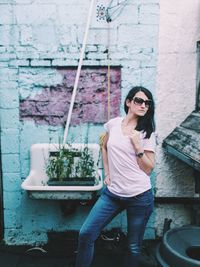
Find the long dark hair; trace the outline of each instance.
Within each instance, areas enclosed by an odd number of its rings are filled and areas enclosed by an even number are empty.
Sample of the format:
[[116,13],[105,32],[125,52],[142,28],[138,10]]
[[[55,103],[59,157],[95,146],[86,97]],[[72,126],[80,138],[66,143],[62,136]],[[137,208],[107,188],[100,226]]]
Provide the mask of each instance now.
[[140,116],[138,119],[137,125],[135,129],[138,131],[141,131],[146,133],[145,138],[150,138],[151,134],[151,133],[155,131],[154,112],[155,106],[152,94],[149,90],[141,86],[135,86],[137,87],[133,87],[129,92],[124,102],[124,109],[127,115],[129,107],[125,104],[127,100],[132,101],[133,98],[137,92],[143,92],[152,102],[144,116]]

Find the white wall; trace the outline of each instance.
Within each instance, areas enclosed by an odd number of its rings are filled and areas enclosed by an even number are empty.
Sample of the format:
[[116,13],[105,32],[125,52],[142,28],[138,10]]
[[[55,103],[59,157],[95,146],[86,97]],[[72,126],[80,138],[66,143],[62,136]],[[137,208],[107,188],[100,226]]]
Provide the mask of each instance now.
[[[164,152],[162,146],[163,139],[191,113],[195,108],[196,86],[196,72],[197,64],[196,43],[200,38],[200,0],[160,0],[159,49],[158,53],[157,78],[157,88],[156,92],[157,102],[156,116],[158,136],[158,140],[156,176],[156,196],[179,197],[194,196],[194,183],[193,172],[191,168],[177,159],[171,156],[167,156]],[[179,224],[185,224],[190,222],[190,214],[186,208],[176,208],[169,205],[160,205],[157,208],[157,226],[159,232],[163,223],[159,218],[169,217],[174,218],[180,216]]]

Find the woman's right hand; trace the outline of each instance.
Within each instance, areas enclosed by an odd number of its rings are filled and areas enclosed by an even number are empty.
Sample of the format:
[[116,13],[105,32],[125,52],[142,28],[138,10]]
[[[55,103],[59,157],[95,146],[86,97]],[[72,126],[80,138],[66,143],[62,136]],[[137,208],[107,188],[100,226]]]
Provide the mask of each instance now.
[[106,186],[111,184],[110,176],[111,175],[107,174],[104,180],[104,183]]

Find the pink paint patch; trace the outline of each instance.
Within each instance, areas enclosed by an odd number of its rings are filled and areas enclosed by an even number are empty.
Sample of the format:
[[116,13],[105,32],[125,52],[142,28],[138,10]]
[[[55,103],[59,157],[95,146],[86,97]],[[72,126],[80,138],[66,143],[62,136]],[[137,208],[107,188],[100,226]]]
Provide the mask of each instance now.
[[[27,97],[26,99],[20,101],[20,120],[34,120],[36,124],[59,125],[64,124],[67,118],[69,108],[74,84],[76,72],[76,68],[59,68],[58,70],[63,77],[62,84],[53,85],[48,88],[44,88],[41,94],[36,94],[34,98]],[[95,68],[84,68],[82,69],[72,115],[71,125],[76,125],[82,123],[103,123],[107,120],[108,104],[107,85],[108,87],[107,71],[106,67]],[[121,75],[121,70],[119,66],[118,68],[111,68],[111,97],[110,101],[111,111],[111,117],[118,116],[120,112],[121,90],[120,91]]]

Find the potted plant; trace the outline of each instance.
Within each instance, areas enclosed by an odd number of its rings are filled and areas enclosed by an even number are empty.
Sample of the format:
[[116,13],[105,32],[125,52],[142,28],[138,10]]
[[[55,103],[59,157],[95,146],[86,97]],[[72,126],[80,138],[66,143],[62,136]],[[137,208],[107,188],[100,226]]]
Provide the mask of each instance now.
[[49,178],[48,185],[71,185],[69,186],[85,185],[89,186],[94,185],[98,182],[97,179],[97,165],[96,167],[92,154],[86,143],[82,148],[76,148],[69,145],[67,146],[59,146],[59,149],[53,151],[49,151],[49,157],[46,163],[46,173]]

